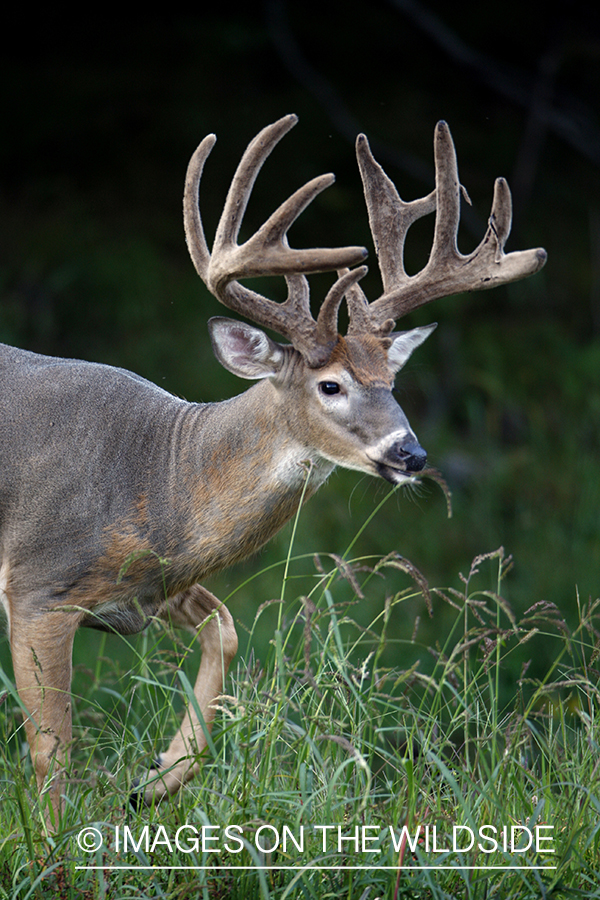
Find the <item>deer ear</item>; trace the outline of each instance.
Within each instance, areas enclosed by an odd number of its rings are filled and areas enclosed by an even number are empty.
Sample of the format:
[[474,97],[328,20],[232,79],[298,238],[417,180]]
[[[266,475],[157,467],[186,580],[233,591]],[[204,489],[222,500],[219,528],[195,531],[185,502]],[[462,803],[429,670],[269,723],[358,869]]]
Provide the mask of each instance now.
[[391,334],[392,344],[388,352],[388,360],[391,367],[396,374],[406,363],[415,349],[422,344],[437,326],[437,322],[430,325],[418,327],[409,331]]
[[214,317],[209,320],[208,325],[213,350],[219,362],[229,371],[241,378],[253,380],[277,375],[281,368],[284,358],[283,348],[271,339],[261,330],[251,325],[224,317]]

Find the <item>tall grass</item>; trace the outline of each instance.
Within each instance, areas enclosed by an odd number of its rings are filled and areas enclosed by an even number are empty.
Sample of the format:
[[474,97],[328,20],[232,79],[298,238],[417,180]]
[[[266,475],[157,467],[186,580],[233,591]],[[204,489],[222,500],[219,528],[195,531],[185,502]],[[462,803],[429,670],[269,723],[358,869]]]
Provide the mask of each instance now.
[[[511,559],[500,550],[478,557],[452,588],[430,589],[415,568],[395,554],[378,559],[287,559],[281,598],[258,608],[253,628],[258,632],[275,608],[272,639],[263,659],[255,658],[251,633],[228,680],[200,776],[170,802],[136,812],[128,802],[133,783],[176,729],[182,706],[195,703],[191,687],[197,659],[192,643],[156,624],[133,646],[126,665],[108,657],[106,638],[85,676],[76,679],[75,738],[64,821],[56,835],[47,833],[23,739],[14,692],[6,675],[1,724],[0,897],[30,898],[327,898],[479,898],[600,897],[599,629],[600,601],[579,603],[579,621],[569,627],[555,606],[538,602],[518,617],[502,594]],[[420,614],[444,615],[445,631],[433,647],[418,644],[418,620],[405,640],[390,636],[390,623],[416,605]],[[510,659],[525,643],[532,658],[550,645],[552,662],[543,678],[528,678],[527,664],[508,691]],[[356,612],[369,607],[369,598],[398,568],[406,573],[407,587],[389,593],[366,625],[358,625]],[[104,841],[99,850],[81,849],[77,837],[93,826]],[[307,572],[309,589],[296,596],[294,570]],[[514,825],[515,846],[500,837]],[[526,850],[529,832],[543,840]]]

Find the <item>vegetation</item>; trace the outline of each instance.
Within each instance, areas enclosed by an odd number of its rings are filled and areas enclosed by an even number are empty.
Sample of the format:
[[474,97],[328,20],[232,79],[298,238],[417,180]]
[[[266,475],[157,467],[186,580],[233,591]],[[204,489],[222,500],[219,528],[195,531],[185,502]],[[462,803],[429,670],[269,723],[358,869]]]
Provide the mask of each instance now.
[[[516,898],[600,896],[599,631],[600,601],[581,604],[578,625],[569,630],[558,608],[541,602],[516,617],[502,590],[512,560],[499,551],[476,558],[458,587],[430,590],[410,564],[395,554],[376,560],[287,559],[280,601],[261,607],[253,629],[264,629],[264,614],[275,609],[276,624],[265,659],[254,655],[252,633],[229,680],[200,776],[169,803],[137,811],[130,804],[134,772],[140,775],[177,725],[180,706],[195,702],[191,688],[196,662],[194,649],[156,624],[129,655],[115,660],[105,636],[91,669],[80,668],[75,684],[76,737],[64,820],[55,835],[45,832],[30,763],[21,759],[20,727],[12,712],[18,703],[9,681],[3,709],[0,897],[177,898],[181,897]],[[449,626],[431,648],[419,640],[418,615],[408,640],[390,638],[390,623],[414,603],[422,613],[450,610]],[[355,621],[356,606],[392,571],[402,570],[409,586],[389,595],[366,628]],[[542,678],[532,678],[526,661],[506,703],[502,698],[511,657],[524,646],[530,658],[549,645],[551,662]],[[312,570],[310,591],[294,598],[295,571]],[[402,664],[408,652],[418,657],[408,668]],[[496,590],[486,587],[495,571]]]

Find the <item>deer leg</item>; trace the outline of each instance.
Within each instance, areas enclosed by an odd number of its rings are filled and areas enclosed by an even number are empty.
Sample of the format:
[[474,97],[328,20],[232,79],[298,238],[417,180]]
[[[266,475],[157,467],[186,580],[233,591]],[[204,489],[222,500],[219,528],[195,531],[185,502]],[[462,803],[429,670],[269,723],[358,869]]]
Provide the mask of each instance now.
[[[196,634],[202,650],[201,662],[194,688],[194,693],[206,728],[210,731],[215,714],[214,701],[223,691],[224,679],[239,644],[232,617],[222,602],[200,585],[195,585],[190,589],[169,600],[159,612],[160,616],[176,626],[183,627]],[[167,794],[172,794],[199,771],[200,765],[197,759],[207,744],[204,730],[194,708],[190,705],[185,712],[181,726],[167,750],[160,755],[160,768],[151,769],[147,777],[154,782],[145,789],[144,800],[147,804]]]
[[45,815],[49,825],[56,828],[59,821],[64,790],[65,770],[68,761],[72,732],[71,690],[73,638],[77,625],[76,617],[60,611],[38,613],[23,617],[11,617],[10,640],[16,685],[20,697],[26,709],[25,727],[40,796],[48,792],[50,803]]

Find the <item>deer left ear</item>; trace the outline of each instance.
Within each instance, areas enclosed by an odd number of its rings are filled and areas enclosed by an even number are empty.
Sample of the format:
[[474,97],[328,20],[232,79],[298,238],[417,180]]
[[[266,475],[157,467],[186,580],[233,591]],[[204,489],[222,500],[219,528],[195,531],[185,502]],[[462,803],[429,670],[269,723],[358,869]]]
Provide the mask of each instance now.
[[388,352],[388,360],[391,367],[396,374],[406,363],[415,349],[422,344],[437,327],[437,322],[430,325],[418,327],[409,331],[391,334],[392,344]]
[[208,325],[213,350],[219,362],[228,370],[239,377],[252,380],[275,376],[280,371],[284,356],[283,348],[266,335],[262,330],[242,322],[223,317],[214,317],[209,320]]

